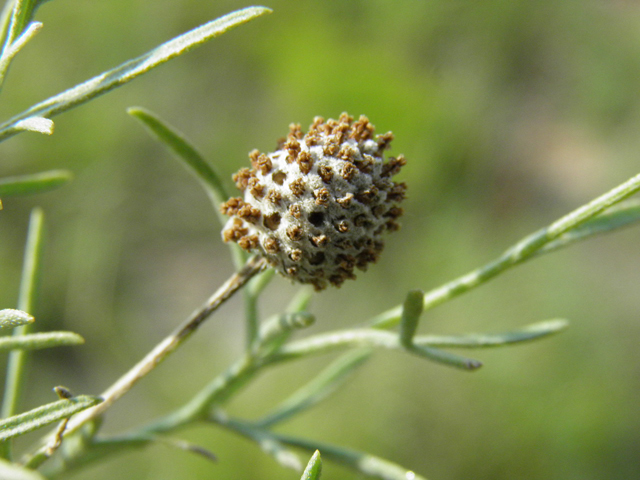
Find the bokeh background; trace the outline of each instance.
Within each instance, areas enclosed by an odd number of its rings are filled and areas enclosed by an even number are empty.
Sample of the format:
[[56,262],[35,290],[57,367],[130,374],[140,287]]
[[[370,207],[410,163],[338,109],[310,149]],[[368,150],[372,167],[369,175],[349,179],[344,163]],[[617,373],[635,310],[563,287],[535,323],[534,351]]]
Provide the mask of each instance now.
[[[226,178],[246,163],[249,150],[270,151],[292,121],[307,126],[315,115],[367,114],[380,132],[395,132],[392,154],[404,153],[410,162],[399,177],[410,185],[402,231],[389,237],[382,260],[356,281],[318,295],[312,309],[319,319],[311,332],[354,326],[401,301],[409,289],[434,287],[496,257],[511,243],[640,172],[640,3],[628,0],[346,1],[270,0],[274,13],[245,25],[93,102],[57,117],[53,137],[24,133],[0,144],[1,176],[65,167],[76,174],[73,183],[52,193],[5,200],[0,217],[0,308],[14,307],[29,210],[38,205],[45,208],[48,234],[41,299],[36,313],[38,330],[71,329],[86,337],[85,346],[37,352],[31,363],[24,410],[55,399],[50,388],[61,383],[77,393],[98,393],[125,371],[226,279],[233,269],[209,201],[192,176],[124,112],[129,105],[148,108],[185,133]],[[460,372],[394,352],[380,352],[339,391],[316,408],[279,427],[280,431],[343,445],[382,456],[434,479],[628,479],[640,477],[640,260],[640,230],[631,228],[524,264],[480,289],[426,314],[420,332],[502,331],[547,318],[564,317],[573,321],[569,331],[537,344],[475,353],[486,365],[475,373]],[[250,4],[234,1],[162,0],[55,0],[43,6],[36,17],[46,26],[15,60],[3,90],[0,115],[3,119],[207,21]],[[176,408],[241,354],[244,339],[240,302],[234,299],[179,352],[108,413],[105,431],[120,432]],[[298,478],[244,439],[213,427],[196,427],[178,434],[217,453],[219,464],[160,445],[109,459],[70,478],[247,479]],[[257,419],[333,359],[333,355],[302,361],[268,372],[230,404],[230,413]],[[271,283],[260,305],[264,316],[276,312],[297,290],[279,277]],[[341,467],[325,463],[324,479],[363,478]]]

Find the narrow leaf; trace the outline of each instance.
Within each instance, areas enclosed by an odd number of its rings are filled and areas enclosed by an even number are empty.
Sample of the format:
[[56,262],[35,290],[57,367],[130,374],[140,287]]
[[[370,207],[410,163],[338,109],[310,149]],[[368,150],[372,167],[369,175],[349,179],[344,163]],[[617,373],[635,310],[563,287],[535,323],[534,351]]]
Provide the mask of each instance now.
[[418,290],[414,290],[409,292],[404,302],[401,316],[400,329],[400,343],[406,348],[410,348],[413,342],[413,338],[415,334],[423,308],[423,302],[424,292]]
[[[294,329],[310,326],[314,320],[311,315],[304,311],[309,307],[310,302],[313,297],[313,289],[302,287],[296,294],[285,309],[286,313],[281,316],[274,316],[264,322],[263,326],[258,333],[257,338],[253,345],[254,353],[261,347],[263,350],[263,355],[276,350],[288,340]],[[290,325],[286,325],[289,321],[294,322]],[[302,314],[302,316],[295,317],[296,314]]]
[[187,168],[191,171],[202,184],[212,200],[223,225],[228,219],[218,211],[218,207],[229,198],[220,176],[215,170],[181,133],[171,127],[150,111],[137,107],[133,107],[126,110],[130,115],[137,119],[159,140],[182,161]]
[[430,347],[425,347],[413,344],[415,345],[410,347],[409,352],[438,363],[469,371],[475,370],[481,367],[482,363],[477,360],[468,358],[455,354],[434,348]]
[[294,330],[306,328],[314,324],[316,318],[308,312],[297,312],[295,313],[286,313],[274,316],[265,321],[259,333],[258,342],[258,346],[262,348],[268,347],[272,350],[278,349]]
[[6,48],[2,52],[0,59],[0,86],[2,85],[10,64],[17,53],[25,46],[27,42],[35,36],[42,27],[42,23],[38,22],[31,22],[26,29],[14,42],[8,43]]
[[44,192],[60,187],[70,181],[73,177],[71,172],[64,170],[52,170],[39,173],[19,176],[7,177],[0,179],[0,196],[26,195]]
[[0,329],[7,328],[12,328],[32,323],[35,321],[34,317],[23,311],[14,309],[4,309],[0,311]]
[[370,358],[372,352],[367,349],[361,349],[346,354],[336,360],[315,377],[284,401],[270,413],[256,423],[259,427],[268,428],[314,406],[327,397],[343,384],[350,375],[354,373],[357,368]]
[[274,268],[268,268],[262,272],[254,277],[249,283],[246,287],[252,297],[257,298],[268,285],[276,273]]
[[96,405],[102,401],[100,397],[81,395],[71,399],[59,401],[45,405],[24,413],[0,420],[0,442],[21,435],[69,417],[81,411]]
[[467,370],[473,370],[482,365],[479,361],[460,356],[455,354],[417,345],[417,339],[414,339],[413,346],[408,349],[401,344],[398,335],[394,333],[375,329],[356,329],[352,330],[345,330],[308,337],[304,339],[286,344],[268,359],[271,363],[295,359],[313,354],[326,353],[338,348],[355,347],[369,347],[391,349],[407,351],[428,359],[450,366]]
[[320,453],[317,449],[312,456],[305,469],[301,478],[301,480],[319,480],[321,476],[322,464]]
[[[428,310],[448,301],[481,285],[511,268],[537,256],[545,247],[569,232],[578,229],[586,223],[607,211],[611,211],[613,206],[619,204],[640,190],[640,173],[602,195],[578,208],[547,226],[525,237],[509,248],[500,256],[487,264],[434,289],[424,294],[424,310]],[[387,329],[396,325],[400,320],[401,308],[397,306],[376,316],[370,321],[372,328]]]
[[49,135],[53,134],[54,127],[54,123],[52,120],[42,117],[38,117],[36,116],[21,120],[16,123],[15,128],[22,130],[35,132],[44,134]]
[[636,200],[629,200],[613,207],[573,229],[565,233],[553,241],[544,246],[539,253],[548,253],[567,246],[579,241],[585,240],[593,236],[607,233],[620,228],[629,226],[634,223],[640,221],[640,201]]
[[217,462],[217,456],[209,450],[203,447],[181,439],[170,438],[162,436],[154,436],[149,439],[154,442],[160,443],[176,449],[195,454],[212,462]]
[[235,431],[248,438],[256,442],[264,452],[271,456],[281,465],[299,472],[303,470],[303,466],[296,454],[294,453],[278,440],[276,436],[270,431],[256,427],[251,424],[230,418],[220,411],[213,415],[212,420],[217,423]]
[[[220,225],[224,225],[228,219],[220,210],[220,205],[229,198],[219,174],[190,143],[181,133],[171,127],[150,111],[137,107],[128,108],[128,113],[138,120],[178,158],[183,164],[198,180],[204,188],[212,203]],[[246,260],[245,252],[234,242],[230,242],[229,245],[235,265],[239,268]],[[271,278],[267,276],[267,281]]]
[[47,0],[13,0],[15,1],[6,2],[14,5],[11,22],[11,34],[9,39],[12,43],[17,38],[23,34],[23,32],[28,25],[39,6]]
[[306,311],[308,310],[312,299],[313,299],[314,293],[313,289],[309,287],[301,287],[298,291],[287,306],[285,311],[291,313]]
[[[39,287],[42,263],[42,256],[44,241],[44,215],[42,209],[36,208],[31,212],[23,263],[17,309],[29,312],[34,312]],[[2,417],[9,417],[15,414],[18,409],[18,403],[20,398],[25,375],[27,353],[23,350],[15,350],[10,352],[8,359],[5,381],[5,387],[2,406]],[[15,328],[12,332],[13,336],[18,336],[28,334],[29,324]]]
[[264,7],[249,7],[234,12],[205,24],[173,39],[159,46],[147,53],[99,75],[85,82],[33,106],[0,126],[0,140],[13,136],[21,130],[16,127],[19,121],[35,116],[49,118],[86,102],[97,96],[126,83],[173,58],[182,54],[203,43],[255,18],[272,11]]
[[331,460],[344,465],[355,471],[370,477],[382,480],[426,480],[424,477],[399,465],[382,458],[365,453],[329,444],[317,442],[305,439],[277,434],[273,435],[283,444],[301,448],[311,452],[318,450],[322,453],[323,458]]
[[0,351],[21,350],[33,350],[57,347],[78,345],[84,343],[84,339],[78,334],[71,332],[64,332],[51,332],[28,334],[24,335],[0,337]]
[[47,480],[37,472],[21,466],[17,464],[6,461],[7,460],[0,459],[0,478],[4,480]]
[[[89,455],[71,457],[67,456],[64,463],[58,464],[54,467],[49,469],[46,473],[52,478],[60,476],[64,477],[69,475],[69,471],[91,463],[98,459],[104,460],[105,458],[146,446],[152,443],[153,439],[148,436],[143,436],[134,438],[91,438],[91,447]],[[22,460],[25,466],[33,469],[39,468],[49,457],[46,446],[40,448],[35,452],[25,456]],[[80,443],[83,449],[82,442],[87,440],[79,435],[65,437],[65,445]],[[71,445],[70,450],[76,446]]]
[[540,339],[562,331],[568,327],[569,321],[562,319],[554,319],[536,323],[518,330],[494,334],[477,334],[455,335],[448,336],[440,335],[428,335],[416,337],[414,341],[415,345],[446,348],[477,348],[498,347]]

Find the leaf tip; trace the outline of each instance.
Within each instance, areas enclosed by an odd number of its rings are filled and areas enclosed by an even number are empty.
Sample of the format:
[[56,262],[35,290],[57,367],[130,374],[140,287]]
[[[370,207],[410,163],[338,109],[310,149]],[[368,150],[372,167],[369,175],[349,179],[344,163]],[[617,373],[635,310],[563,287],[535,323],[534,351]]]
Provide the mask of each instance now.
[[30,131],[44,134],[49,135],[53,134],[54,128],[54,122],[49,119],[44,117],[34,116],[21,120],[15,124],[15,128],[19,130]]
[[404,303],[402,307],[400,330],[400,343],[406,348],[411,348],[414,336],[418,326],[419,320],[423,310],[423,303],[424,293],[420,290],[412,290],[407,295]]
[[468,359],[465,364],[465,368],[470,371],[474,371],[477,370],[483,366],[483,364],[481,361],[473,359]]
[[4,309],[0,311],[0,328],[11,328],[16,327],[21,325],[30,324],[34,322],[35,318],[31,315],[21,310],[11,309]]
[[322,465],[322,461],[320,451],[316,449],[314,453],[310,459],[305,469],[301,480],[319,480],[321,475]]
[[148,111],[142,107],[132,106],[134,107],[128,107],[126,110],[127,114],[132,115],[130,116],[138,117],[142,115]]

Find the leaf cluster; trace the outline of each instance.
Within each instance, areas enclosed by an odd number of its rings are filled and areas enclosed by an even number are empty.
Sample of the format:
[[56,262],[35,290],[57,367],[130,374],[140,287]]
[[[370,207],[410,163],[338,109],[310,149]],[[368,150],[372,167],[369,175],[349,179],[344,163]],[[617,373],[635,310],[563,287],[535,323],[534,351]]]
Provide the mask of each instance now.
[[[0,462],[0,473],[26,479],[43,478],[36,468],[49,478],[61,477],[72,470],[108,456],[158,442],[214,460],[216,456],[201,447],[168,436],[186,425],[199,423],[225,429],[252,440],[283,466],[302,472],[302,479],[320,479],[321,455],[372,478],[395,480],[424,477],[384,459],[338,445],[321,443],[309,438],[314,432],[304,432],[303,436],[287,436],[274,431],[275,427],[318,404],[342,386],[379,349],[390,349],[464,371],[476,371],[483,363],[451,350],[491,348],[514,345],[551,336],[567,327],[566,319],[545,320],[507,332],[440,335],[418,334],[420,321],[427,311],[476,288],[517,265],[583,240],[633,224],[640,218],[640,202],[626,199],[640,190],[640,174],[516,243],[493,261],[443,285],[425,292],[411,289],[398,306],[364,321],[359,326],[297,338],[294,333],[310,327],[316,320],[310,309],[312,293],[303,287],[281,314],[265,319],[259,318],[257,305],[274,272],[270,269],[256,275],[243,290],[245,303],[246,347],[242,356],[185,403],[163,417],[118,436],[101,436],[99,419],[89,417],[72,425],[71,417],[96,406],[111,407],[101,397],[69,394],[63,387],[56,390],[61,400],[18,414],[27,352],[34,349],[82,344],[82,337],[72,332],[31,333],[44,238],[44,214],[40,208],[32,211],[17,309],[0,309],[0,328],[13,331],[13,335],[0,337],[0,349],[9,352],[0,436],[4,461]],[[263,7],[250,7],[214,20],[169,41],[149,52],[35,105],[0,125],[0,141],[25,131],[53,134],[53,117],[124,84],[171,59],[242,24],[271,12]],[[230,416],[224,409],[237,393],[267,369],[291,361],[336,351],[345,352],[260,419],[250,421]],[[207,193],[216,212],[228,195],[217,169],[179,132],[146,108],[134,107],[127,110],[191,172]],[[43,26],[32,19],[42,0],[8,0],[0,21],[0,86],[14,57]],[[70,171],[51,171],[0,179],[0,197],[7,199],[19,195],[32,195],[62,186],[72,179]],[[12,438],[59,421],[61,426],[19,464],[13,457]],[[239,271],[248,258],[235,244],[230,244],[230,253]],[[291,448],[301,449],[313,455],[306,468]]]

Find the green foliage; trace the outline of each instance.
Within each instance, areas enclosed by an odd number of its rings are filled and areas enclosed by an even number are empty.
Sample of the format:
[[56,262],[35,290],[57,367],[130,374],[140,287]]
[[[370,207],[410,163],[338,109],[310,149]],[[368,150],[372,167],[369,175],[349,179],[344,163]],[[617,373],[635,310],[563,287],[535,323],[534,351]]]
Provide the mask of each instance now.
[[5,460],[0,459],[0,477],[2,478],[14,480],[45,480],[45,477],[32,470],[20,466],[14,463],[9,462]]
[[84,339],[79,335],[72,332],[48,332],[44,333],[38,333],[9,337],[0,338],[0,351],[21,350],[32,350],[49,348],[61,346],[70,346],[84,344]]
[[[0,309],[0,328],[13,328],[13,335],[0,338],[0,351],[9,351],[0,435],[4,460],[0,462],[0,476],[29,480],[43,478],[33,470],[41,467],[46,478],[65,478],[76,469],[120,453],[151,444],[163,444],[213,460],[217,455],[195,443],[166,436],[187,426],[202,424],[227,430],[249,439],[280,465],[301,472],[304,466],[292,449],[314,452],[302,476],[303,480],[320,479],[321,456],[362,475],[387,480],[425,479],[412,471],[375,455],[315,440],[320,434],[316,428],[303,426],[301,436],[283,435],[273,430],[275,426],[298,417],[329,398],[381,349],[407,353],[434,363],[475,372],[483,363],[444,349],[474,349],[509,346],[544,338],[564,330],[569,323],[563,319],[553,319],[501,333],[441,334],[418,334],[420,318],[428,311],[472,291],[519,265],[589,238],[629,226],[640,220],[640,203],[627,199],[640,190],[640,174],[517,242],[492,261],[429,291],[413,290],[406,294],[403,304],[362,320],[364,327],[342,327],[334,331],[316,333],[311,328],[322,315],[309,312],[312,291],[300,287],[288,306],[264,320],[258,308],[258,301],[269,297],[274,270],[265,269],[261,259],[249,259],[233,243],[231,254],[239,273],[212,295],[208,301],[101,396],[77,395],[16,415],[24,387],[27,350],[82,344],[84,338],[72,332],[28,333],[36,306],[43,262],[44,216],[41,209],[33,209],[26,245],[17,309]],[[101,435],[102,414],[178,347],[221,305],[244,285],[246,347],[240,358],[174,410],[142,426],[135,425],[123,435]],[[53,134],[53,116],[83,104],[126,83],[205,42],[272,11],[263,7],[250,7],[223,16],[175,38],[134,59],[37,104],[0,125],[0,140],[5,140],[23,131]],[[319,373],[311,371],[303,379],[303,385],[257,420],[251,421],[228,414],[227,405],[271,367],[341,350],[347,350]],[[226,219],[218,212],[218,205],[229,196],[222,173],[225,164],[212,165],[187,138],[151,111],[136,106],[127,110],[193,174],[208,195],[222,224]],[[8,1],[2,17],[2,52],[0,56],[0,86],[14,58],[43,26],[32,17],[43,1]],[[0,178],[0,197],[40,194],[66,184],[73,176],[67,169]],[[62,420],[56,432],[45,437],[43,444],[28,453],[27,470],[15,463],[10,439]],[[283,84],[302,72],[323,74],[321,69],[279,69]],[[282,35],[299,35],[304,26],[294,25]],[[322,51],[314,51],[313,62],[325,62]],[[362,68],[377,59],[361,56]],[[290,41],[288,53],[294,54],[299,45]],[[397,280],[403,287],[409,283],[409,276]],[[365,74],[359,85],[372,85]],[[362,69],[353,68],[356,78]],[[145,167],[145,175],[155,167]]]
[[83,410],[96,405],[102,401],[100,397],[82,395],[73,398],[60,400],[56,402],[48,404],[18,415],[13,416],[0,420],[0,441],[5,441],[14,437],[22,435],[69,417]]
[[321,476],[322,463],[321,459],[320,452],[316,450],[316,452],[312,456],[300,480],[319,480]]
[[40,103],[0,125],[0,141],[16,134],[25,129],[20,123],[33,117],[48,118],[73,108],[126,83],[162,64],[224,33],[237,26],[270,12],[270,10],[262,7],[250,7],[217,19],[161,45],[141,56],[103,73],[85,82]]
[[35,321],[34,317],[23,311],[14,309],[4,309],[0,311],[0,328],[11,328],[32,323]]
[[0,180],[0,197],[16,195],[28,195],[43,192],[63,186],[71,180],[72,176],[71,172],[64,170],[53,170],[34,174],[11,177],[5,177]]

